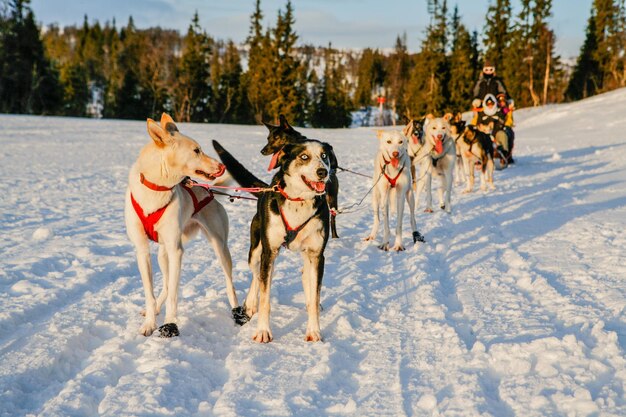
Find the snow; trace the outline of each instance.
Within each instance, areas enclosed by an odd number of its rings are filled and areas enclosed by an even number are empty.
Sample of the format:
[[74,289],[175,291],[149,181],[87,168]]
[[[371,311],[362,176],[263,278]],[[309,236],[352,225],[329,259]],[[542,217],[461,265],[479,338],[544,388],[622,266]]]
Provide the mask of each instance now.
[[[232,323],[219,264],[207,244],[192,241],[185,254],[179,308],[181,337],[172,339],[139,336],[143,293],[133,251],[124,231],[123,202],[128,170],[148,137],[144,122],[1,115],[0,152],[0,254],[0,400],[0,416],[294,416],[626,416],[626,294],[624,257],[626,246],[626,89],[582,101],[516,112],[516,165],[495,174],[495,192],[462,194],[460,185],[454,189],[452,214],[417,212],[418,227],[428,240],[401,253],[382,253],[373,242],[363,242],[373,221],[368,199],[337,218],[341,239],[328,242],[321,320],[324,343],[303,342],[306,323],[298,254],[281,252],[272,289],[272,343],[262,346],[250,340],[257,320],[239,328]],[[217,139],[264,179],[268,160],[258,153],[267,136],[265,127],[180,124],[181,131],[197,139],[211,155],[210,139]],[[328,130],[303,129],[305,134],[331,142],[342,167],[370,175],[376,147],[375,133],[369,128]],[[253,201],[223,201],[229,214],[235,283],[241,301],[248,286],[248,226],[255,209]],[[360,201],[370,187],[370,179],[340,172],[340,209]]]

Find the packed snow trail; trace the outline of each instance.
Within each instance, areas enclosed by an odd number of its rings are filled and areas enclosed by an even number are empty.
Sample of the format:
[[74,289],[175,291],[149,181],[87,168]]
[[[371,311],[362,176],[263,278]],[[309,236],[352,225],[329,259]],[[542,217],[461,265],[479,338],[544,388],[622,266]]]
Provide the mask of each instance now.
[[[251,341],[257,318],[241,328],[232,323],[220,267],[209,245],[199,239],[189,244],[184,257],[179,309],[181,337],[172,339],[139,336],[144,300],[133,251],[124,231],[123,200],[128,170],[148,136],[143,122],[0,115],[1,230],[0,298],[0,416],[207,416],[300,415],[323,416],[626,416],[625,388],[626,378],[626,266],[623,261],[626,244],[626,120],[626,89],[577,103],[517,111],[516,165],[495,174],[496,191],[461,194],[462,186],[454,186],[452,214],[417,211],[418,227],[427,240],[400,253],[381,252],[373,242],[363,242],[373,222],[369,198],[338,217],[339,239],[328,242],[322,297],[322,343],[304,343],[306,315],[300,277],[301,255],[283,251],[278,258],[272,289],[272,343],[263,346]],[[181,131],[194,138],[211,154],[210,139],[217,139],[257,175],[267,179],[267,160],[258,153],[267,138],[264,126],[180,124]],[[331,142],[342,167],[370,175],[377,144],[372,128],[333,130],[302,129],[306,135]],[[256,206],[252,201],[223,201],[229,214],[234,283],[242,301],[251,277],[247,267],[248,227]],[[371,180],[340,172],[340,208],[356,204],[371,187]],[[159,271],[154,281],[161,286]]]

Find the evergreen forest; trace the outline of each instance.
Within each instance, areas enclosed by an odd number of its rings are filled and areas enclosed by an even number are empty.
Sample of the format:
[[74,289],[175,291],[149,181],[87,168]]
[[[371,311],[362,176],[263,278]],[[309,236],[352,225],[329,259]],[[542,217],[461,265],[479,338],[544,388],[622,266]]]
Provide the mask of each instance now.
[[399,33],[394,44],[387,49],[342,50],[329,45],[311,46],[295,32],[294,4],[288,0],[276,16],[264,16],[261,0],[252,3],[247,40],[241,45],[208,33],[202,27],[197,13],[193,16],[185,33],[158,27],[138,30],[131,16],[126,23],[91,21],[86,15],[81,25],[62,27],[55,25],[39,27],[28,0],[2,0],[0,4],[0,113],[135,119],[159,116],[161,112],[169,112],[177,121],[250,124],[275,120],[283,113],[293,125],[319,127],[345,127],[352,124],[352,111],[375,107],[382,101],[392,116],[388,123],[402,122],[403,118],[470,110],[473,87],[486,59],[495,64],[518,108],[577,100],[626,85],[626,24],[624,0],[593,0],[585,31],[585,39],[575,62],[565,62],[555,51],[556,37],[548,22],[552,13],[552,0],[517,0],[514,15],[512,0],[491,0],[480,33],[465,26],[457,8],[446,0],[427,0],[428,24],[417,52],[408,51],[406,34]]

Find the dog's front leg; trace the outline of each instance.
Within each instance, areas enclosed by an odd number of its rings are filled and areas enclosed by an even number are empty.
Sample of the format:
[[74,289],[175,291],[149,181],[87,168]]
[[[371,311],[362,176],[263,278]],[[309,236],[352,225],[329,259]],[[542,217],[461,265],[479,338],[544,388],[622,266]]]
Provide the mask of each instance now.
[[156,328],[156,316],[157,304],[154,296],[152,267],[150,257],[148,241],[146,240],[145,244],[137,245],[136,250],[136,256],[138,267],[141,277],[144,290],[145,303],[145,318],[139,332],[145,336],[150,336]]
[[440,193],[443,194],[439,197],[445,197],[445,200],[442,200],[443,204],[443,208],[447,213],[451,213],[451,196],[453,181],[453,169],[446,169],[443,174],[443,179],[444,183],[442,184]]
[[162,337],[170,337],[179,335],[177,324],[177,310],[179,285],[183,252],[182,242],[179,240],[169,242],[165,242],[166,249],[169,267],[168,288],[168,292],[166,300],[166,312],[164,324],[160,329]]
[[389,220],[390,191],[386,190],[381,193],[382,210],[383,220],[383,241],[379,248],[380,249],[386,251],[389,249],[390,232]]
[[424,184],[426,196],[426,207],[424,211],[428,213],[432,213],[433,212],[432,205],[432,173],[428,172],[425,177],[424,180]]
[[473,189],[474,183],[474,171],[473,160],[471,157],[467,158],[464,157],[463,159],[465,174],[466,174],[467,184],[465,190],[462,192],[467,193],[471,193]]
[[263,247],[261,255],[259,284],[260,288],[258,320],[256,332],[252,339],[260,343],[267,343],[273,340],[269,322],[271,309],[270,302],[270,295],[271,283],[275,258],[277,257],[278,249],[271,249]]
[[396,211],[397,217],[395,242],[392,250],[397,251],[403,251],[406,249],[402,244],[402,229],[405,193],[401,193],[399,189],[395,191],[396,205]]
[[488,186],[490,190],[495,190],[495,185],[493,184],[493,180],[494,164],[493,160],[490,156],[487,160],[487,174]]
[[168,288],[169,280],[168,282],[169,272],[169,264],[166,250],[164,245],[159,245],[158,254],[158,261],[159,267],[163,277],[163,284],[162,290],[157,299],[156,306],[156,313],[157,315],[161,312],[161,308],[167,297],[168,292]]
[[305,337],[305,341],[310,342],[322,341],[319,319],[320,307],[320,294],[324,268],[324,254],[319,252],[310,250],[304,250],[302,254],[304,265],[302,278],[308,316],[308,322]]

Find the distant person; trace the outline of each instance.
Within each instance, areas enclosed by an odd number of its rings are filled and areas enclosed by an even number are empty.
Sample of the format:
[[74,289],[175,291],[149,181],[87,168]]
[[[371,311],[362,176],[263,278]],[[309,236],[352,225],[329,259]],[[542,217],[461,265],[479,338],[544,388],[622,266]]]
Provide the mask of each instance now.
[[480,107],[488,94],[492,94],[494,98],[503,95],[506,102],[509,102],[510,97],[509,96],[503,81],[500,77],[496,76],[496,69],[492,62],[488,60],[485,60],[482,72],[479,79],[476,83],[473,91],[474,99],[472,102],[472,106],[476,108]]
[[484,99],[482,107],[475,109],[474,116],[470,124],[477,126],[480,130],[493,135],[497,145],[498,151],[502,157],[504,164],[514,163],[512,156],[512,152],[514,144],[514,133],[512,129],[513,122],[512,113],[509,107],[505,107],[510,110],[506,112],[497,105],[496,97],[489,92]]

